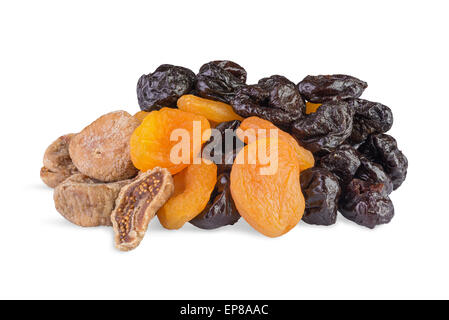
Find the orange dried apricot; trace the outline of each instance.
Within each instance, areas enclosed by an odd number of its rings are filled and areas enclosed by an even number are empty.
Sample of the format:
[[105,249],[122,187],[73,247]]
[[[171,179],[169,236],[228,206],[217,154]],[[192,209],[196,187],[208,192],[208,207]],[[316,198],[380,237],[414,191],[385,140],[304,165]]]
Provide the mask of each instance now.
[[221,102],[202,98],[192,95],[183,95],[178,99],[177,104],[178,108],[181,110],[201,115],[205,117],[209,120],[220,123],[235,120],[243,120],[243,118],[235,113],[231,105]]
[[206,207],[217,180],[217,166],[211,162],[206,162],[200,159],[201,164],[193,164],[174,176],[174,182],[175,188],[172,196],[158,212],[158,219],[163,226],[168,229],[179,229],[187,222],[194,218]]
[[310,114],[316,112],[317,110],[321,105],[320,103],[316,103],[306,102],[306,114]]
[[[245,220],[256,230],[269,237],[275,237],[283,235],[293,228],[301,220],[305,207],[305,201],[301,191],[299,175],[300,171],[296,153],[285,140],[272,138],[256,140],[242,148],[238,154],[232,167],[230,185],[232,196],[238,211]],[[262,153],[266,153],[270,159],[273,153],[270,149],[272,143],[277,144],[277,167],[272,159],[265,164],[257,157],[259,148],[264,148],[264,145],[268,146]],[[277,169],[270,174],[264,174],[260,169],[267,168],[272,165]]]
[[144,119],[149,113],[150,112],[144,111],[140,111],[136,113],[132,116],[135,118],[141,123]]
[[[300,146],[296,140],[296,139],[286,132],[279,129],[275,125],[268,121],[258,117],[249,117],[242,121],[239,127],[242,130],[237,130],[236,133],[240,140],[244,141],[245,143],[252,142],[259,138],[263,138],[265,136],[258,136],[259,134],[258,130],[260,129],[271,130],[269,129],[278,130],[278,138],[286,141],[295,151],[297,155],[299,162],[301,171],[305,170],[314,166],[314,158],[312,153],[308,150]],[[267,130],[266,135],[267,139],[270,135],[270,132]]]
[[[181,171],[192,163],[192,159],[201,151],[201,145],[209,139],[210,135],[210,126],[208,121],[205,117],[176,109],[167,108],[163,108],[158,111],[151,111],[133,133],[130,140],[130,149],[131,159],[135,167],[144,172],[157,167],[167,168],[171,174],[175,174]],[[178,140],[171,141],[171,135],[174,134],[173,138]],[[180,131],[174,131],[177,129],[184,129]]]

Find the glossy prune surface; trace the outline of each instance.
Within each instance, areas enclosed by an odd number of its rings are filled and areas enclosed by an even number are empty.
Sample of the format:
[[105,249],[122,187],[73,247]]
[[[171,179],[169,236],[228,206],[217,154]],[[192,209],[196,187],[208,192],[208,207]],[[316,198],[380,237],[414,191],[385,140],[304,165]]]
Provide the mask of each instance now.
[[175,108],[177,100],[183,95],[190,93],[194,88],[196,77],[192,71],[186,68],[167,64],[165,64],[158,67],[154,72],[147,75],[142,75],[139,79],[137,85],[137,95],[140,108],[144,111],[149,111],[158,110],[163,107],[168,107]]
[[354,110],[346,103],[342,101],[332,101],[321,104],[317,111],[306,116],[298,121],[294,122],[291,128],[291,134],[296,137],[301,145],[315,154],[325,154],[334,150],[346,140],[350,135],[352,131]]
[[339,205],[339,210],[344,217],[358,224],[372,229],[373,228],[378,225],[390,222],[394,215],[394,210],[393,203],[383,190],[384,186],[383,184],[374,184],[357,179],[353,179],[344,190],[343,195],[340,200]]
[[359,159],[359,155],[357,151],[352,147],[348,145],[342,145],[327,155],[321,158],[319,166],[327,169],[335,175],[338,179],[341,185],[344,186],[348,184],[353,178],[359,167],[361,163]]
[[386,173],[389,175],[393,183],[393,189],[396,190],[403,182],[406,179],[408,166],[408,161],[405,155],[398,149],[396,140],[392,136],[385,134],[376,134],[369,136],[365,143],[360,146],[358,150],[365,155],[369,159],[381,165]]
[[237,89],[245,85],[246,75],[246,71],[239,65],[231,61],[213,61],[202,65],[197,76],[196,89],[196,94],[201,97],[226,103],[229,104]]
[[384,190],[385,195],[389,195],[393,190],[393,184],[389,176],[385,172],[382,167],[382,166],[369,160],[369,159],[362,155],[358,158],[360,159],[360,165],[357,171],[354,176],[354,177],[372,184],[376,184],[380,183],[384,185],[383,192]]
[[370,134],[377,133],[384,133],[391,129],[393,122],[393,115],[391,109],[383,104],[362,99],[356,99],[350,102],[355,111],[353,122],[353,129],[350,137],[351,143],[359,143],[365,141]]
[[285,128],[289,126],[292,122],[305,117],[305,103],[299,92],[293,82],[282,76],[274,75],[260,80],[257,85],[251,85],[242,87],[237,90],[231,102],[235,112],[243,117],[247,117],[256,116],[269,121],[278,126]]
[[200,214],[190,221],[190,223],[199,228],[204,229],[214,229],[228,225],[234,225],[241,217],[236,208],[230,192],[230,180],[229,173],[223,173],[218,176],[216,185],[211,195],[210,200],[203,211]]
[[321,103],[333,100],[341,100],[359,98],[368,85],[364,81],[348,75],[338,74],[333,75],[321,75],[313,76],[309,75],[297,84],[300,94],[307,100],[314,103]]
[[305,211],[302,220],[309,224],[329,226],[335,223],[337,218],[338,201],[341,191],[339,183],[336,177],[331,172],[324,168],[314,167],[300,173],[301,188],[305,199]]

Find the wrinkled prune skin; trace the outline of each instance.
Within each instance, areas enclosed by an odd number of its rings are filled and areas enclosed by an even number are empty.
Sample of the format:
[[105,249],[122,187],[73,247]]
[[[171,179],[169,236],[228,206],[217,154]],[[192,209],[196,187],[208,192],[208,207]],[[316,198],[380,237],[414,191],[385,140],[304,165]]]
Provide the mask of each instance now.
[[351,143],[360,143],[366,140],[369,135],[375,133],[384,133],[391,129],[393,122],[393,115],[391,109],[383,104],[362,99],[356,99],[350,102],[355,111],[353,123],[353,129],[350,137]]
[[240,125],[241,121],[237,120],[226,122],[222,122],[214,128],[220,132],[218,137],[211,136],[209,140],[204,144],[203,153],[204,158],[211,160],[217,165],[217,170],[218,174],[225,172],[230,172],[232,165],[237,154],[241,147],[243,147],[243,143],[236,137],[235,131]]
[[195,90],[197,95],[204,98],[218,101],[230,104],[230,102],[237,89],[245,85],[246,71],[236,63],[229,61],[213,61],[203,65],[200,70],[197,76],[197,80]]
[[386,174],[381,165],[374,163],[364,156],[360,154],[360,165],[354,177],[369,183],[374,184],[378,184],[380,183],[384,185],[383,190],[385,195],[389,195],[393,190],[393,184],[389,176]]
[[342,197],[339,202],[339,211],[348,219],[358,224],[372,229],[373,228],[378,225],[390,222],[394,215],[394,210],[393,203],[383,190],[384,186],[383,184],[373,184],[357,179],[353,179],[345,189]]
[[393,190],[396,190],[403,182],[406,178],[408,166],[408,161],[405,155],[398,149],[396,140],[392,136],[385,134],[377,134],[369,136],[365,143],[360,146],[358,150],[369,159],[381,165],[386,173],[389,175],[393,183]]
[[353,178],[359,168],[361,163],[359,157],[359,153],[352,147],[348,145],[341,145],[335,150],[320,159],[319,166],[325,168],[334,174],[338,179],[342,187],[346,186]]
[[323,75],[313,76],[309,75],[297,84],[300,94],[307,100],[314,103],[322,103],[333,100],[342,100],[359,98],[363,92],[368,87],[367,83],[349,75],[338,74],[334,75]]
[[305,117],[305,103],[299,92],[293,82],[282,76],[274,75],[273,76],[259,80],[258,84],[242,87],[238,89],[231,103],[236,113],[243,117],[256,116],[269,121],[278,126],[284,128],[288,128],[292,122]]
[[142,75],[139,79],[137,85],[137,92],[139,107],[144,111],[149,111],[158,110],[163,107],[169,107],[174,108],[179,97],[189,93],[194,89],[196,78],[195,74],[190,70],[186,68],[167,64],[165,64],[158,67],[154,72],[147,75]]
[[305,211],[302,220],[308,224],[329,226],[336,222],[337,216],[338,201],[341,190],[337,179],[331,172],[326,169],[317,167],[313,167],[302,172],[300,176],[301,187],[305,200]]
[[229,173],[223,173],[218,176],[216,185],[209,202],[201,213],[189,222],[200,229],[214,229],[228,225],[233,225],[241,218],[236,208],[230,192],[230,180]]
[[317,111],[298,121],[294,122],[291,128],[291,134],[296,137],[301,145],[315,154],[319,155],[328,153],[334,150],[346,140],[350,135],[352,131],[354,110],[346,102],[340,101],[330,101],[322,104]]

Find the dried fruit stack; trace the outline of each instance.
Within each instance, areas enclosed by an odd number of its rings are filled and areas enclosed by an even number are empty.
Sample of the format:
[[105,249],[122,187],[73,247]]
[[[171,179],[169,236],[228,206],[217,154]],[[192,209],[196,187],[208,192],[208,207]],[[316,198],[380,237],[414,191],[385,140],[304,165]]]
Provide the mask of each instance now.
[[393,114],[388,106],[360,98],[368,83],[347,75],[308,76],[296,85],[283,76],[275,75],[259,80],[257,84],[246,84],[247,72],[235,62],[219,60],[204,64],[196,75],[190,69],[164,64],[151,73],[140,77],[137,86],[138,100],[141,110],[133,116],[124,111],[116,111],[102,116],[78,133],[62,136],[52,143],[45,152],[41,178],[49,186],[54,188],[55,208],[69,221],[84,227],[104,225],[113,226],[116,245],[120,250],[130,250],[139,245],[152,218],[156,215],[166,229],[180,229],[187,221],[201,229],[213,229],[234,224],[242,217],[253,227],[266,236],[276,237],[288,232],[302,220],[308,224],[331,225],[336,222],[338,211],[349,220],[370,228],[389,222],[395,213],[389,194],[400,186],[406,178],[408,163],[393,137],[386,133],[393,125]]

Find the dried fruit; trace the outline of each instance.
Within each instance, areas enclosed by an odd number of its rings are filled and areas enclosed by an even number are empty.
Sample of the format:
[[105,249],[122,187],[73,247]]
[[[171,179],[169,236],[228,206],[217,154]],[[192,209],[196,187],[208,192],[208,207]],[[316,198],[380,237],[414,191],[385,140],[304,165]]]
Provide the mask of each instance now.
[[340,201],[339,208],[340,212],[348,219],[358,224],[369,228],[373,228],[378,225],[390,222],[394,215],[394,209],[393,204],[388,196],[385,195],[384,186],[383,184],[372,184],[355,178],[346,188]]
[[102,225],[108,226],[112,225],[110,219],[112,211],[115,206],[115,201],[122,187],[131,181],[126,180],[108,183],[104,183],[81,174],[74,174],[56,187],[54,191],[54,199],[56,210],[64,217],[71,222],[80,226],[87,227],[101,226]]
[[332,151],[344,142],[350,135],[352,131],[353,119],[354,110],[346,103],[340,101],[338,102],[327,102],[320,106],[315,113],[309,114],[305,118],[295,122],[292,126],[291,131],[292,135],[297,138],[301,145],[315,154],[321,155]]
[[231,100],[238,88],[245,85],[246,77],[246,72],[242,67],[235,63],[230,61],[213,61],[203,65],[200,70],[197,76],[196,89],[196,94],[204,98],[218,101],[226,103],[230,103]]
[[196,78],[194,73],[190,70],[186,68],[167,64],[165,64],[158,67],[154,72],[147,75],[142,75],[139,79],[137,85],[137,92],[139,107],[144,111],[150,111],[157,110],[163,107],[169,107],[174,108],[178,99],[183,95],[190,93],[194,88]]
[[236,130],[239,126],[241,122],[237,120],[233,120],[235,121],[223,122],[216,126],[215,134],[213,134],[205,144],[202,153],[203,157],[213,162],[217,165],[218,173],[220,174],[224,172],[230,172],[233,163],[237,153],[243,146],[243,143],[236,137]]
[[316,112],[316,111],[321,105],[321,103],[316,103],[306,102],[306,114],[308,114]]
[[140,111],[133,115],[134,119],[135,117],[139,122],[140,124],[144,119],[149,113],[150,112],[144,111]]
[[355,111],[353,122],[353,129],[350,137],[351,143],[360,143],[366,140],[369,135],[375,133],[385,133],[393,126],[393,115],[391,109],[384,105],[379,103],[361,99],[356,99],[350,103]]
[[349,75],[335,74],[337,75],[330,75],[306,76],[298,85],[299,91],[304,98],[313,103],[321,103],[332,100],[350,99],[359,98],[363,92],[368,87],[367,83]]
[[[132,161],[138,170],[145,171],[150,170],[156,167],[160,167],[167,168],[172,174],[176,174],[188,166],[192,161],[193,157],[197,155],[201,150],[201,144],[207,141],[210,136],[210,126],[208,121],[205,117],[176,109],[164,108],[158,111],[153,111],[147,116],[139,127],[133,133],[130,140],[130,152]],[[172,134],[176,134],[176,130],[184,130],[180,136],[177,135],[172,138],[179,140],[171,140]],[[181,155],[177,153],[176,145],[181,147],[180,151]],[[194,128],[198,128],[198,133],[194,133]],[[183,132],[189,135],[185,137],[182,134]]]
[[242,120],[243,118],[235,113],[232,108],[232,106],[222,102],[202,98],[192,95],[184,95],[178,100],[177,104],[179,109],[184,111],[193,113],[201,115],[205,117],[209,120],[220,123],[235,120]]
[[115,235],[115,239],[116,247],[124,252],[135,248],[139,245],[145,234],[149,223],[159,209],[169,198],[172,194],[174,189],[173,180],[171,175],[166,169],[157,167],[150,171],[141,174],[133,181],[122,188],[116,201],[116,207],[112,213],[111,218]]
[[331,172],[324,168],[314,167],[316,168],[311,168],[301,173],[300,182],[301,180],[301,187],[305,200],[305,212],[302,220],[309,224],[329,226],[335,223],[337,218],[338,201],[341,191],[340,186],[336,177]]
[[201,161],[201,164],[193,164],[174,176],[174,183],[175,187],[173,195],[162,208],[158,211],[158,219],[163,226],[168,229],[179,229],[186,223],[198,215],[206,206],[214,189],[217,179],[217,166],[213,163]]
[[198,215],[190,221],[190,223],[201,229],[214,229],[228,225],[234,225],[241,217],[236,208],[230,192],[230,180],[229,173],[223,173],[218,176],[216,185],[212,193],[209,201],[204,210]]
[[361,163],[360,161],[358,152],[355,149],[348,145],[342,145],[335,150],[329,154],[321,158],[320,162],[320,166],[327,169],[335,175],[338,179],[343,187],[347,185],[353,178],[359,167]]
[[107,182],[123,180],[134,176],[138,173],[131,161],[129,147],[129,140],[133,131],[139,126],[139,121],[124,111],[115,111],[102,116],[85,128],[78,134],[72,138],[69,147],[69,152],[74,164],[80,172],[90,177],[98,180]]
[[[284,140],[267,138],[258,140],[247,145],[237,155],[231,171],[231,193],[239,213],[251,226],[266,236],[273,237],[281,236],[297,225],[303,215],[305,206],[304,199],[301,190],[299,178],[300,170],[295,151]],[[263,165],[265,159],[258,157],[260,150],[267,155],[268,161]],[[277,156],[272,152],[277,150]]]
[[385,195],[389,195],[393,190],[393,184],[389,176],[386,174],[381,165],[372,162],[364,156],[360,154],[359,158],[361,163],[354,177],[372,184],[378,184],[380,183],[384,185],[383,191],[385,192]]
[[[258,117],[249,117],[244,120],[240,125],[241,130],[237,130],[237,134],[240,139],[246,143],[249,143],[261,138],[267,138],[271,135],[269,130],[277,130],[277,135],[279,139],[285,140],[296,153],[300,166],[301,171],[305,170],[314,166],[315,161],[312,153],[299,145],[295,138],[286,132],[282,131],[270,122],[266,120],[262,119]],[[258,131],[262,129],[267,131]]]
[[386,173],[389,175],[393,183],[394,190],[396,190],[403,182],[406,178],[408,166],[408,161],[405,155],[398,149],[396,140],[392,136],[385,134],[378,134],[374,135],[370,135],[366,142],[358,149],[360,152],[367,156],[367,158],[381,165]]
[[292,122],[302,118],[305,114],[305,103],[295,85],[285,77],[277,75],[266,78],[260,79],[257,85],[243,86],[236,91],[231,103],[236,113],[244,117],[256,116],[269,121],[278,126],[283,127],[288,127]]
[[58,138],[46,149],[43,160],[43,166],[41,169],[40,174],[41,178],[46,185],[53,188],[69,177],[73,174],[78,173],[78,171],[71,160],[68,149],[69,144],[72,138],[76,134],[68,134]]

